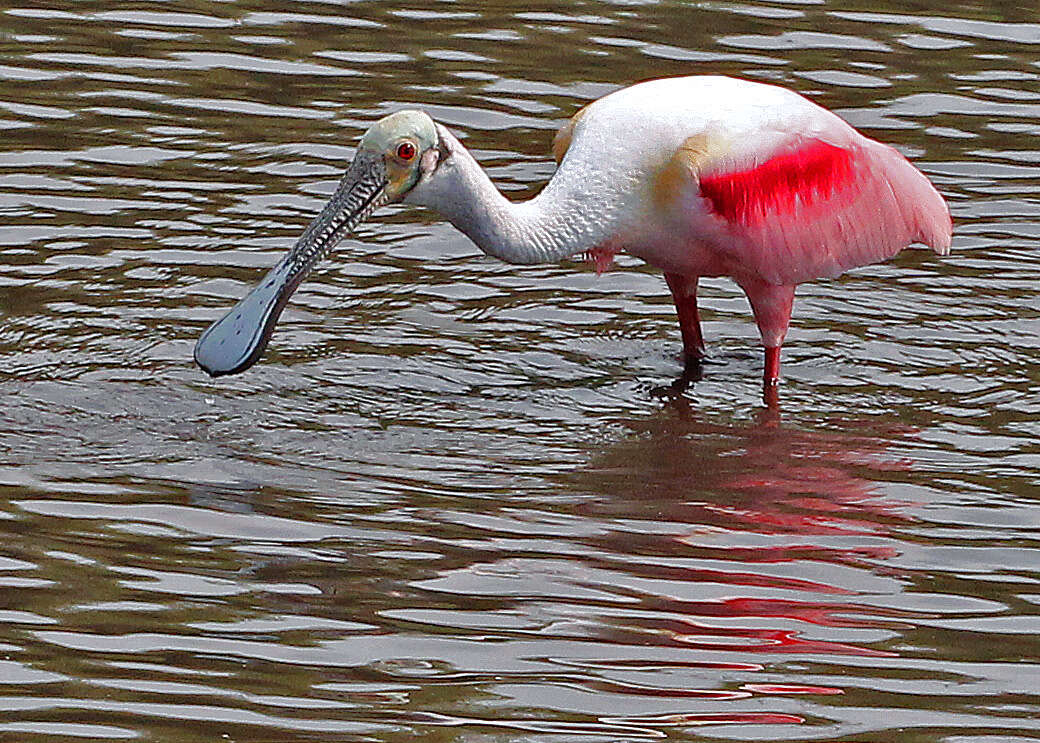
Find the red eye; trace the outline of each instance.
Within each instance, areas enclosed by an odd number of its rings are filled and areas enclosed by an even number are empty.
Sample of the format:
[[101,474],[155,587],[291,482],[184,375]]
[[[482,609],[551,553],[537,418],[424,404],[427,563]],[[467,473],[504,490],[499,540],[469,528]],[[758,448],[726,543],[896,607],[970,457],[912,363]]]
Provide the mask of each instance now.
[[416,148],[414,144],[406,141],[399,144],[396,151],[396,154],[398,158],[404,161],[410,161],[416,156]]

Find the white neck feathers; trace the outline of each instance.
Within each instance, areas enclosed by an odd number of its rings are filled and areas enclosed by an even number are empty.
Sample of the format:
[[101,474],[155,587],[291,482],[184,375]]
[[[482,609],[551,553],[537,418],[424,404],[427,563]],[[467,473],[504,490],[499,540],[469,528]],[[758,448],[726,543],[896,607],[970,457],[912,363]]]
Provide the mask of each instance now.
[[435,209],[466,235],[485,253],[509,263],[530,264],[555,262],[598,246],[610,237],[616,222],[617,209],[610,206],[616,200],[593,197],[588,188],[590,184],[561,168],[538,196],[526,202],[512,203],[502,195],[469,152],[445,129],[438,125],[442,143],[449,154],[433,173],[419,183],[405,200]]

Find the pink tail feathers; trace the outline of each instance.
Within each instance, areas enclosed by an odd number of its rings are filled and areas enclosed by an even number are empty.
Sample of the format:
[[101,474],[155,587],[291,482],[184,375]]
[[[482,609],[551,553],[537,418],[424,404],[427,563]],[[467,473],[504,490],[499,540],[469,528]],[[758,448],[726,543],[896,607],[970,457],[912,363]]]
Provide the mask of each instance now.
[[952,220],[947,203],[924,174],[911,164],[897,151],[885,144],[874,147],[874,155],[891,186],[905,224],[911,229],[911,239],[929,246],[938,255],[949,255],[952,238]]

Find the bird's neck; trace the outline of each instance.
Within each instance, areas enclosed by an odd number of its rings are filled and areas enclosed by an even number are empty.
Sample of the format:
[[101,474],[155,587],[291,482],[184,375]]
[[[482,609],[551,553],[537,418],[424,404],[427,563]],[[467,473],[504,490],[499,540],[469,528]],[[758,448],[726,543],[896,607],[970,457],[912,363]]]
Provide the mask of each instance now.
[[611,234],[608,210],[586,197],[579,184],[560,171],[538,196],[526,202],[514,203],[504,197],[469,152],[455,141],[450,162],[445,164],[437,175],[414,201],[434,208],[466,235],[486,254],[510,263],[529,264],[555,262],[601,245]]

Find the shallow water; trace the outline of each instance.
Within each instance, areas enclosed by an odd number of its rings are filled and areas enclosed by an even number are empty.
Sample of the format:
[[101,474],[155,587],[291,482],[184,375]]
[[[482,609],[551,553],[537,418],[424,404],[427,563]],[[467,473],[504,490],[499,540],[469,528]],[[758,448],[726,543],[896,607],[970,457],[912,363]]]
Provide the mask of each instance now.
[[[1022,741],[1038,736],[1040,512],[1040,25],[1027,3],[863,3],[269,3],[260,1],[180,4],[13,3],[0,12],[0,210],[0,526],[0,740],[477,741],[649,740]],[[662,277],[630,258],[602,277],[581,263],[527,268],[495,263],[432,215],[401,206],[384,210],[297,292],[263,362],[244,375],[211,381],[191,365],[193,341],[286,249],[329,194],[365,126],[388,111],[417,103],[465,138],[502,188],[518,199],[537,191],[554,170],[547,150],[555,127],[589,100],[640,78],[704,72],[733,74],[792,86],[909,155],[947,195],[956,220],[954,254],[941,260],[922,250],[801,288],[786,347],[780,417],[761,409],[758,337],[742,294],[727,280],[703,281],[702,315],[713,358],[703,379],[677,398],[655,394],[679,376],[678,331]]]

